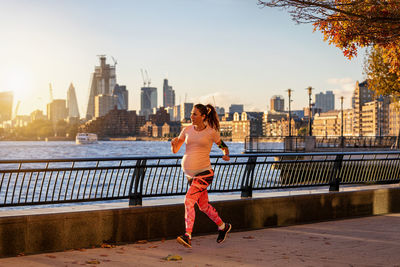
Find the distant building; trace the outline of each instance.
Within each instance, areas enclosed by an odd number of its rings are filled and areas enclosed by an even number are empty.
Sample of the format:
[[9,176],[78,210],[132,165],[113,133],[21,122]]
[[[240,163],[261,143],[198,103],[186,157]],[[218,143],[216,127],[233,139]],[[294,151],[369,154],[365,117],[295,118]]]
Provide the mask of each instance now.
[[225,113],[225,109],[222,107],[215,106],[216,113],[220,116],[223,116]]
[[77,99],[75,91],[75,89],[72,83],[71,83],[68,89],[67,94],[67,104],[68,116],[68,120],[79,120],[80,116],[78,106]]
[[[120,85],[116,84],[112,92],[112,95],[116,97],[116,99],[117,109],[122,110],[128,110],[128,90],[127,90],[125,85]],[[113,106],[112,108],[114,108]]]
[[[116,85],[116,73],[115,66],[111,66],[108,64],[106,64],[106,57],[102,55],[100,58],[100,66],[96,66],[94,72],[91,77],[90,87],[90,91],[87,109],[86,115],[86,119],[92,119],[95,115],[95,97],[98,95],[111,95],[113,90]],[[100,110],[106,110],[101,107]]]
[[166,79],[164,79],[163,88],[163,106],[166,107],[171,107],[175,106],[175,92],[172,88],[172,86],[168,85],[168,80]]
[[140,127],[144,125],[145,121],[143,116],[138,116],[135,111],[119,110],[115,108],[110,111],[104,116],[98,117],[94,119],[87,122],[79,127],[79,132],[88,132],[95,133],[99,135],[99,137],[110,137],[133,136],[138,135]]
[[11,120],[12,118],[13,97],[13,92],[9,91],[10,92],[0,92],[0,124],[4,121]]
[[154,123],[160,125],[170,121],[170,116],[164,107],[160,107],[160,109],[154,114],[150,114],[149,116],[149,120]]
[[230,114],[234,114],[236,112],[240,114],[244,111],[244,107],[243,104],[231,104],[229,108],[229,112]]
[[142,87],[141,90],[141,104],[140,115],[145,116],[146,119],[148,119],[149,115],[152,114],[152,109],[157,107],[157,88],[153,87]]
[[99,117],[106,115],[109,111],[115,109],[113,108],[117,108],[118,97],[115,95],[106,95],[100,94],[95,97],[95,116],[96,118]]
[[190,120],[191,113],[194,105],[193,103],[183,103],[182,105],[181,103],[180,114],[180,121],[186,121]]
[[283,96],[275,95],[270,99],[270,109],[271,111],[282,112],[285,110],[284,101],[284,100]]
[[172,115],[173,119],[171,120],[175,121],[179,121],[179,122],[181,121],[181,117],[180,110],[181,105],[177,105],[173,107],[173,117]]
[[353,135],[356,136],[362,136],[362,130],[363,126],[362,119],[362,108],[367,102],[371,102],[374,98],[374,92],[368,89],[367,81],[365,81],[361,83],[356,82],[355,90],[353,94],[353,107],[354,111],[353,118],[354,122],[353,123]]
[[315,94],[315,108],[320,109],[322,113],[323,112],[327,112],[335,109],[335,96],[332,91],[326,91],[326,93],[320,92],[319,94]]
[[31,121],[42,120],[47,120],[47,117],[44,115],[42,110],[36,110],[30,113]]
[[47,104],[47,118],[54,123],[58,122],[58,121],[67,119],[68,113],[66,105],[66,100],[62,99],[56,99],[51,102],[52,103]]
[[247,136],[262,136],[262,122],[263,112],[243,112],[239,115],[236,111],[234,114],[234,118],[232,122],[232,141],[244,141]]

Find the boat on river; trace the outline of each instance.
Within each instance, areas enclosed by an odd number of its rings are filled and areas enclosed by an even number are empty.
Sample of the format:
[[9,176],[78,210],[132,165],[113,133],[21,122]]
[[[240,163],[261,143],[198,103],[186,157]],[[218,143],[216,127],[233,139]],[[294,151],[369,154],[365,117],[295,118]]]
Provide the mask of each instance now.
[[98,139],[97,134],[91,133],[78,133],[76,136],[76,144],[90,144],[97,143]]

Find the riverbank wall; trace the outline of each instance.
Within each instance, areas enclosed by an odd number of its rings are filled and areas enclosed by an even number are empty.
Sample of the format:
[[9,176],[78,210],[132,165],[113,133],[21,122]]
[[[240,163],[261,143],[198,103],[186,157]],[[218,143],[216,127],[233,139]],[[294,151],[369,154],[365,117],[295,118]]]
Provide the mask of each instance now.
[[[10,212],[5,215],[0,214],[0,257],[15,256],[19,254],[31,254],[102,246],[104,244],[113,244],[132,243],[142,240],[157,240],[174,238],[184,232],[184,204],[179,204],[129,207],[127,203],[125,207],[78,211],[77,207],[69,210],[53,208],[51,212],[35,213],[34,209],[30,210],[30,214],[20,215],[18,210]],[[304,195],[243,199],[216,201],[212,203],[223,219],[233,224],[233,231],[252,230],[267,227],[283,226],[338,219],[400,212],[400,191],[398,187],[389,188],[346,192],[319,193]],[[202,213],[196,210],[196,221],[193,235],[216,233],[216,226]]]

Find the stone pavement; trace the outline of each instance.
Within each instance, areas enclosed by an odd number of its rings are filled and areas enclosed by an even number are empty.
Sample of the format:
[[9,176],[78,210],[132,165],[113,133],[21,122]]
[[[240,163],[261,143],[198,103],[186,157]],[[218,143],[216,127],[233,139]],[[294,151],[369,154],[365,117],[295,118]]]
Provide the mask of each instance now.
[[[105,243],[103,248],[83,249],[77,250],[0,259],[0,266],[33,266],[37,267],[46,266],[376,266],[400,266],[400,214],[390,214],[386,215],[324,222],[241,232],[231,232],[223,245],[215,242],[217,235],[193,236],[192,249],[184,248],[174,240],[166,240],[149,242],[143,241],[133,244],[110,246]],[[165,259],[168,255],[177,255],[183,258],[177,261],[169,261]]]

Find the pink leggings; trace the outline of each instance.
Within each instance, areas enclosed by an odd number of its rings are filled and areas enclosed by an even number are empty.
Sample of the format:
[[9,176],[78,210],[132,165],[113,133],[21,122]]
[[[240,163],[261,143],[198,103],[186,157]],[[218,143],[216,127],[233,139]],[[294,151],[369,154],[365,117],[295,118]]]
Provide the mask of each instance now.
[[194,206],[196,202],[199,208],[203,212],[213,221],[218,225],[221,225],[223,222],[219,216],[217,211],[209,203],[207,187],[211,184],[214,174],[213,170],[208,170],[210,171],[203,172],[193,177],[192,183],[187,193],[186,194],[184,203],[185,205],[185,217],[186,233],[192,233],[194,223],[195,219],[195,211]]

